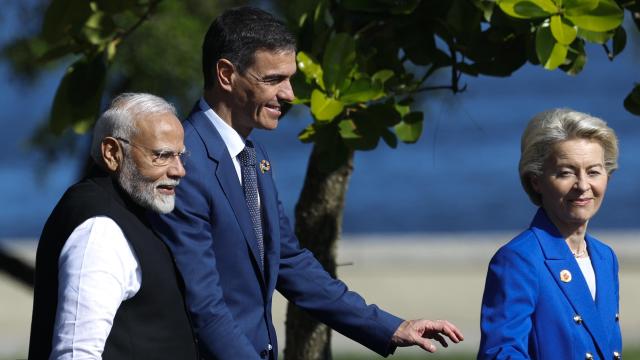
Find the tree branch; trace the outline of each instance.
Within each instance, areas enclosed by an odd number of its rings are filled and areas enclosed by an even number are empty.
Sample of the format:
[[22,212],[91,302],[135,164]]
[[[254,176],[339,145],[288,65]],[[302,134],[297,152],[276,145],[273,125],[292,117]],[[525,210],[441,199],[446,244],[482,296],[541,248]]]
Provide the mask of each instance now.
[[151,15],[155,10],[157,6],[162,0],[155,0],[149,2],[147,10],[140,17],[137,22],[127,29],[121,32],[115,36],[113,40],[119,42],[126,38],[128,36],[144,23],[144,22],[148,20]]
[[456,87],[459,85],[455,84],[457,85],[449,85],[431,86],[427,86],[419,88],[415,90],[416,93],[419,92],[433,91],[440,90],[450,90],[455,93],[457,93],[462,92],[466,90],[467,86],[466,83],[462,88]]

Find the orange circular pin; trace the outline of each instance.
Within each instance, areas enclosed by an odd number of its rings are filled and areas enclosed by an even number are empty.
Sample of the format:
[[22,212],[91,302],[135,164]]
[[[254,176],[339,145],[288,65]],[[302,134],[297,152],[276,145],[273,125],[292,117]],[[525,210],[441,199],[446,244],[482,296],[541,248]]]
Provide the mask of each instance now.
[[571,281],[572,279],[572,275],[569,270],[565,270],[567,269],[560,271],[560,280],[567,283]]

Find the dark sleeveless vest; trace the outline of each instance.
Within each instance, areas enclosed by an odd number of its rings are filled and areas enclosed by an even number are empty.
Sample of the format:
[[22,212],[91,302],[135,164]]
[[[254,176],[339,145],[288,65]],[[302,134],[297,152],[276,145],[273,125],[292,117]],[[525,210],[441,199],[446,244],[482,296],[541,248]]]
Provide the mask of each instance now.
[[106,216],[115,221],[134,250],[141,268],[141,288],[134,297],[122,302],[115,316],[112,329],[105,344],[103,359],[197,359],[197,350],[182,294],[182,281],[177,273],[170,251],[153,232],[145,219],[144,209],[134,203],[109,175],[101,170],[94,170],[90,176],[68,189],[53,211],[46,223],[37,248],[33,312],[29,350],[29,359],[47,359],[51,351],[53,332],[58,296],[58,258],[67,239],[76,227],[88,219],[97,216]]

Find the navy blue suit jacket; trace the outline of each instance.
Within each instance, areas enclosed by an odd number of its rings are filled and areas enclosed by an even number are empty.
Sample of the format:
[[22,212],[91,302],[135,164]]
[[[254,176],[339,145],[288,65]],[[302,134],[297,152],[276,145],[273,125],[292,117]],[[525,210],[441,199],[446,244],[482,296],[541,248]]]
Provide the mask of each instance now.
[[262,172],[259,163],[263,160],[269,161],[267,153],[256,141],[258,183],[263,214],[265,251],[264,272],[259,266],[257,242],[241,185],[229,153],[221,137],[209,119],[197,106],[184,123],[186,148],[192,153],[186,164],[187,174],[176,190],[176,206],[173,213],[153,218],[154,227],[171,249],[185,282],[187,303],[201,350],[208,359],[258,359],[265,356],[270,347],[277,357],[277,342],[271,312],[273,291],[277,290],[286,298],[329,326],[384,356],[394,350],[389,341],[402,320],[372,305],[367,305],[362,297],[348,289],[344,283],[331,277],[308,250],[301,248],[285,215],[272,178],[272,169]]
[[621,335],[618,319],[619,297],[618,262],[612,249],[591,236],[586,236],[587,247],[596,278],[596,297],[594,301],[579,266],[564,239],[541,208],[529,228],[500,249],[490,262],[481,309],[481,341],[478,359],[589,359],[587,352],[594,359],[615,359],[622,351]]

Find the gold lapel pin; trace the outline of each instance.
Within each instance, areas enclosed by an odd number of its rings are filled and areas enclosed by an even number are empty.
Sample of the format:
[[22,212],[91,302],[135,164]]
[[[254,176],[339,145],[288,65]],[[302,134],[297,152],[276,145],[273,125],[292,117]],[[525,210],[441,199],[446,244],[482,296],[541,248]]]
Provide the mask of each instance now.
[[563,282],[567,283],[571,281],[572,279],[572,275],[569,270],[568,270],[565,269],[560,272],[560,280]]
[[260,163],[260,169],[263,174],[266,172],[268,172],[270,169],[270,163],[266,160],[262,159]]

